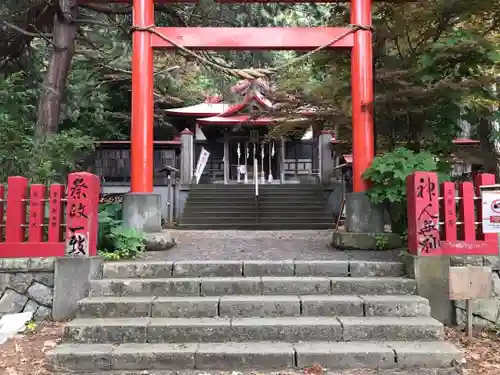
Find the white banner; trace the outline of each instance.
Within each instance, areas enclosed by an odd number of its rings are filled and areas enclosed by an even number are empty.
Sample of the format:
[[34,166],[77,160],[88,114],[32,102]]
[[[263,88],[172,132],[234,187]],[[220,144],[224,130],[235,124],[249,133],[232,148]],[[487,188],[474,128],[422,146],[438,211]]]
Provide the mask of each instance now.
[[204,169],[207,163],[210,154],[207,150],[202,147],[202,149],[198,159],[194,175],[196,179],[196,183],[198,184]]
[[483,233],[500,233],[500,191],[496,190],[481,190],[482,206],[482,223]]

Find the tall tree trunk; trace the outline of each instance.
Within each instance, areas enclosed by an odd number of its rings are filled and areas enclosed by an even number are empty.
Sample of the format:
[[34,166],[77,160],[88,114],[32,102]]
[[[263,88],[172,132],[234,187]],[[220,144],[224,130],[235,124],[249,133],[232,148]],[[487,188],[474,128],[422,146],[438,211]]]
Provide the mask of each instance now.
[[60,7],[54,16],[53,37],[52,41],[53,45],[51,57],[44,82],[42,94],[39,100],[38,107],[36,130],[36,134],[37,138],[43,138],[48,135],[57,133],[59,121],[61,105],[63,98],[66,82],[71,66],[72,59],[74,54],[77,26],[74,21],[77,17],[78,11],[76,0],[59,0]]
[[479,125],[478,130],[480,143],[481,153],[483,157],[483,166],[485,171],[491,173],[495,173],[499,178],[500,174],[500,143],[494,135],[499,133],[498,124],[485,118],[481,118],[479,121]]

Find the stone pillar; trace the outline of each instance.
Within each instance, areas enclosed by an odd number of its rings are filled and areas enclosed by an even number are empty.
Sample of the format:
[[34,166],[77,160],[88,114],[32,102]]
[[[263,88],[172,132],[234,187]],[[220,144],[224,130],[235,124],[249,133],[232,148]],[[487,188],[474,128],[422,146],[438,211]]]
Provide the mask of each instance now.
[[328,184],[331,178],[334,165],[334,158],[332,157],[331,146],[332,135],[331,132],[327,130],[323,130],[319,136],[318,143],[319,172],[320,182],[324,184]]
[[55,257],[54,284],[53,304],[52,317],[55,321],[61,321],[74,318],[78,308],[78,301],[89,296],[90,281],[101,278],[102,274],[102,258],[94,256],[92,257]]
[[453,303],[449,299],[449,285],[450,263],[450,257],[446,256],[418,256],[406,254],[405,259],[406,269],[408,277],[415,279],[417,284],[417,291],[419,295],[429,300],[431,311],[431,316],[446,325],[451,325],[455,324],[455,318],[453,308]]
[[180,182],[181,186],[190,185],[192,182],[194,166],[194,140],[193,133],[187,128],[181,132],[181,152],[180,175]]
[[229,179],[230,170],[229,155],[229,142],[227,138],[228,137],[224,137],[224,166],[223,164],[224,170],[224,183],[228,185]]
[[346,196],[345,211],[346,215],[345,228],[347,232],[360,233],[384,233],[384,227],[385,223],[384,216],[384,208],[380,205],[376,205],[370,202],[368,195],[364,192],[358,192],[354,193],[347,193]]
[[135,229],[142,232],[149,233],[160,232],[162,228],[161,225],[161,195],[154,193],[133,193],[125,195],[123,202],[123,216],[124,224],[126,227]]

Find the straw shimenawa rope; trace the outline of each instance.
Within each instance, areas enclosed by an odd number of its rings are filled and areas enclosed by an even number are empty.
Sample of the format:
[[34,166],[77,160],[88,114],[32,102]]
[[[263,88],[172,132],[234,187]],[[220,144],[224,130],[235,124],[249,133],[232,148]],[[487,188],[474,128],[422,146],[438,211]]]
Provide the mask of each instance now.
[[214,61],[209,60],[174,41],[157,30],[154,25],[145,27],[135,26],[131,27],[130,32],[141,31],[145,31],[155,35],[174,46],[178,50],[191,57],[203,64],[226,75],[240,79],[254,80],[259,78],[268,77],[277,73],[291,66],[308,59],[313,55],[327,48],[349,35],[359,30],[366,30],[373,31],[373,27],[365,25],[354,25],[352,24],[347,26],[350,29],[335,38],[305,54],[299,56],[275,67],[267,68],[255,68],[243,69],[229,68]]

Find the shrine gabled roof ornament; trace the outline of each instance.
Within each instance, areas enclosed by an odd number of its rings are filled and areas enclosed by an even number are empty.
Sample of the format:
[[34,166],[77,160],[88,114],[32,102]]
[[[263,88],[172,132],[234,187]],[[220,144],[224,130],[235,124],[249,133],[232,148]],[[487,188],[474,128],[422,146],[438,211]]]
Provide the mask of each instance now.
[[[186,107],[172,108],[166,110],[167,115],[178,116],[186,116],[200,118],[215,116],[220,115],[230,110],[234,111],[237,110],[242,103],[233,105],[224,101],[223,95],[206,95],[206,100],[202,103]],[[272,106],[271,102],[265,98],[263,93],[269,91],[269,84],[263,79],[257,79],[252,82],[248,80],[241,80],[231,87],[230,91],[242,98],[244,103],[250,92],[250,91],[255,92],[257,97],[255,99],[264,106]]]
[[200,118],[205,117],[215,116],[220,114],[228,110],[231,106],[230,104],[221,102],[206,102],[190,106],[177,108],[167,109],[166,111],[167,115],[176,116],[183,116]]
[[[221,95],[206,96],[206,102],[188,107],[170,109],[166,112],[175,116],[187,116],[197,118],[197,124],[196,128],[202,140],[200,125],[233,126],[239,126],[244,124],[262,126],[274,125],[287,120],[282,115],[279,117],[272,116],[272,113],[277,111],[281,107],[279,103],[274,103],[266,96],[272,90],[267,80],[263,79],[252,80],[241,80],[231,87],[230,91],[243,99],[241,102],[236,104],[225,103]],[[293,121],[299,124],[307,120],[307,114],[314,113],[314,109],[309,108],[301,108],[298,113],[304,113],[304,118],[298,118],[288,121]]]
[[239,125],[246,123],[254,125],[270,125],[276,122],[276,120],[270,116],[254,116],[264,112],[271,112],[275,109],[275,105],[263,94],[259,88],[254,87],[250,87],[251,84],[244,81],[240,81],[235,89],[241,93],[246,92],[241,103],[233,105],[221,114],[215,116],[197,119],[197,123],[201,125],[218,125],[222,126]]

